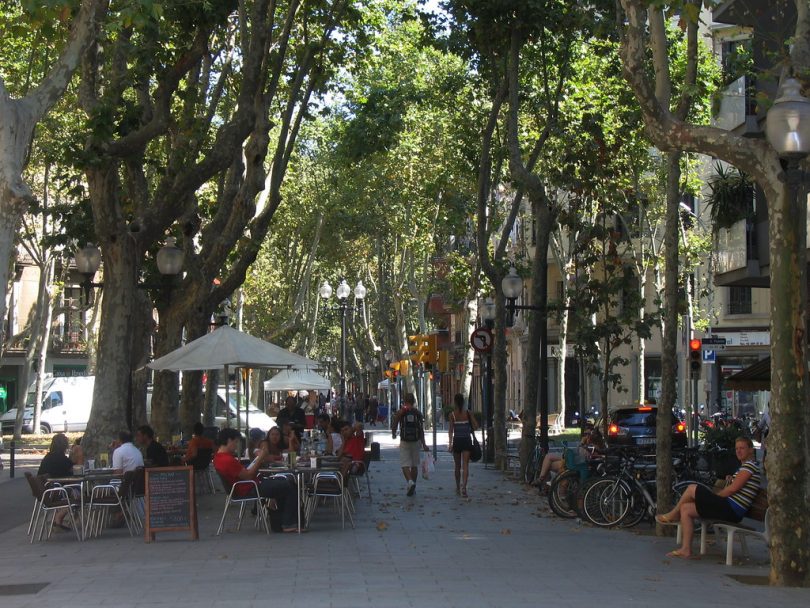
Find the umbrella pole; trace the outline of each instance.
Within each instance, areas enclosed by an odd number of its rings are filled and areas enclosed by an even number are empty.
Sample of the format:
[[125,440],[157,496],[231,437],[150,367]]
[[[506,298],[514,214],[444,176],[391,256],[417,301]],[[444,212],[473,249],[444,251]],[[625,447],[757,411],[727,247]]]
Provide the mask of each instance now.
[[[241,417],[241,374],[242,368],[237,366],[235,375],[236,379],[236,411],[237,429],[240,433],[242,432]],[[247,429],[245,429],[245,434],[247,437]]]
[[224,368],[225,395],[225,420],[226,428],[230,428],[230,407],[229,394],[228,371],[228,365],[225,363]]

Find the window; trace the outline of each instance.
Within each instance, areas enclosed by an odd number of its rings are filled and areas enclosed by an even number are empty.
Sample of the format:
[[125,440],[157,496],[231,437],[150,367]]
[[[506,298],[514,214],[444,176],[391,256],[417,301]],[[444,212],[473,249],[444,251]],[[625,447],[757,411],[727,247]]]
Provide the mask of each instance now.
[[727,314],[751,314],[752,310],[752,293],[750,287],[731,286],[728,289]]

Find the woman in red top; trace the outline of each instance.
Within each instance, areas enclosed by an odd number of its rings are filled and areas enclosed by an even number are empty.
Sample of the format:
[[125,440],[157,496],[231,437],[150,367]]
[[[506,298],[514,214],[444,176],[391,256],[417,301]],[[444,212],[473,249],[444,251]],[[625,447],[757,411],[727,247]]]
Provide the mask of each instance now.
[[[257,482],[260,497],[275,499],[282,514],[281,528],[273,531],[294,532],[298,531],[297,495],[295,487],[285,479],[269,478],[258,479],[258,471],[262,463],[268,456],[266,446],[259,447],[259,453],[247,468],[235,457],[242,435],[235,429],[227,428],[220,430],[218,438],[219,447],[213,461],[216,470],[228,486],[232,486],[238,481],[253,480]],[[245,484],[237,487],[236,492],[239,496],[247,496],[254,490],[249,486]]]

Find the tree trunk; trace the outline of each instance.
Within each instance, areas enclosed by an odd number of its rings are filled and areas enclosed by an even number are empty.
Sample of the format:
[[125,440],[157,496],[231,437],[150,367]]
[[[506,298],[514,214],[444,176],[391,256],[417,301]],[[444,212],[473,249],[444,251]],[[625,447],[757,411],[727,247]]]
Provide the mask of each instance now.
[[[677,352],[679,279],[680,173],[681,152],[670,152],[666,155],[667,168],[666,215],[664,241],[665,263],[664,302],[662,338],[662,365],[661,398],[657,408],[656,433],[656,502],[659,512],[664,512],[672,506],[672,460],[671,456],[672,420],[672,410],[676,403],[677,395]],[[663,526],[656,525],[657,535],[663,535],[665,530]]]
[[[646,400],[646,367],[645,363],[646,347],[646,338],[639,336],[638,339],[638,389],[639,401],[643,404]],[[639,279],[640,303],[638,311],[639,321],[643,322],[645,316],[646,294],[646,268],[643,262],[640,266]]]
[[152,337],[154,333],[155,325],[152,313],[152,303],[145,291],[140,289],[134,291],[137,299],[133,311],[133,319],[134,327],[133,331],[132,350],[133,371],[131,375],[130,406],[127,418],[132,429],[149,423],[147,412],[147,391],[150,374],[145,367],[150,358]]
[[460,384],[460,391],[468,405],[471,391],[474,365],[474,360],[475,352],[470,343],[469,337],[476,327],[478,312],[478,300],[479,294],[475,292],[466,303],[466,316],[465,325],[467,332],[461,336],[465,346],[463,363],[462,376]]
[[[182,396],[180,404],[180,426],[184,437],[191,437],[193,430],[193,426],[204,417],[204,398],[202,376],[203,372],[184,372],[182,383]],[[208,323],[209,316],[195,315],[186,323],[187,342],[203,336],[209,328]]]
[[[40,282],[40,289],[44,292],[39,300],[42,306],[37,341],[37,380],[35,393],[41,396],[50,339],[54,303],[51,294],[54,279],[55,263],[54,258],[47,254],[47,261],[39,268],[45,280]],[[33,431],[39,434],[42,401],[38,398],[34,403],[34,414],[32,420]]]
[[794,586],[810,586],[810,546],[807,536],[810,525],[810,511],[807,507],[807,498],[810,493],[810,481],[807,468],[810,461],[810,446],[808,442],[808,414],[807,339],[806,304],[807,300],[806,255],[806,193],[799,183],[801,177],[788,170],[788,179],[791,184],[768,198],[769,213],[771,314],[771,424],[768,445],[767,468],[771,523],[770,551],[771,555],[770,582],[775,585]]
[[[151,422],[157,436],[164,441],[171,440],[173,434],[180,428],[179,415],[179,378],[177,372],[165,371],[156,372],[153,387]],[[171,314],[164,310],[161,316],[155,343],[155,357],[158,358],[175,350],[181,346],[182,332],[183,327],[179,321],[177,315]]]
[[142,252],[121,217],[113,215],[111,201],[119,196],[116,165],[93,167],[87,174],[94,218],[101,238],[104,268],[104,296],[102,304],[93,403],[87,429],[81,445],[90,458],[100,455],[117,433],[128,428],[130,421],[127,417],[129,404],[132,368],[132,344],[134,323],[132,307],[137,300],[137,271]]
[[[505,469],[506,465],[505,455],[507,447],[506,410],[507,374],[506,329],[504,321],[506,316],[505,300],[502,291],[498,289],[495,293],[496,315],[495,322],[492,360],[493,366],[493,408],[491,414],[491,441],[495,454],[503,455],[495,461],[498,468]],[[502,273],[498,273],[498,282],[502,281]]]
[[[536,240],[533,264],[532,304],[540,310],[533,312],[529,329],[529,344],[526,395],[520,451],[521,477],[524,477],[526,467],[535,447],[536,423],[539,403],[548,401],[547,314],[548,252],[552,223],[552,215],[547,204],[542,201],[531,199],[536,229]],[[545,426],[546,438],[548,431],[548,415],[540,419],[542,437],[542,426]]]
[[215,426],[215,415],[218,389],[220,374],[220,370],[216,370],[208,370],[206,374],[207,380],[205,388],[205,392],[203,414],[203,422],[205,426]]

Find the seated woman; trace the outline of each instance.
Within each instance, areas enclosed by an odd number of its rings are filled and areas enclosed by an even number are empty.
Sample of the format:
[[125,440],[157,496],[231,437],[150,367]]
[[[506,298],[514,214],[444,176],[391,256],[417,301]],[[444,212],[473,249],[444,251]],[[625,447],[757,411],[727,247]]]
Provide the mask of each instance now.
[[740,522],[750,507],[760,488],[761,476],[759,464],[756,460],[752,440],[747,437],[738,437],[735,443],[735,454],[742,464],[731,479],[729,484],[716,493],[701,485],[693,484],[689,486],[673,509],[664,514],[655,515],[658,523],[673,523],[680,522],[682,529],[682,547],[668,553],[667,556],[688,559],[692,558],[691,547],[694,530],[694,518],[714,519],[736,523]]
[[293,429],[293,426],[289,421],[283,422],[281,431],[282,433],[284,449],[289,451],[298,453],[300,450],[300,441],[296,433]]
[[326,453],[329,454],[337,455],[341,448],[343,443],[343,440],[341,432],[342,427],[347,424],[336,418],[331,418],[329,422],[327,434],[327,442]]
[[[219,432],[218,441],[219,446],[213,461],[215,469],[227,485],[231,486],[238,481],[253,480],[258,484],[258,490],[261,497],[275,500],[282,514],[281,523],[281,528],[273,531],[292,532],[297,532],[298,511],[297,490],[287,479],[269,478],[259,480],[258,475],[259,468],[267,455],[265,448],[259,448],[259,453],[248,467],[244,467],[236,456],[241,436],[237,429],[225,428]],[[246,496],[250,494],[252,488],[246,484],[236,488],[235,493],[240,496]]]
[[258,450],[265,449],[266,455],[263,464],[268,464],[282,461],[283,444],[281,430],[277,427],[273,427],[267,432],[267,436],[259,445]]
[[83,466],[85,460],[83,450],[81,443],[82,437],[77,437],[74,442],[74,445],[70,447],[69,457],[74,465],[79,465]]
[[[544,457],[540,472],[534,485],[540,485],[542,489],[547,478],[552,471],[556,474],[561,473],[565,465],[562,452],[550,452]],[[604,442],[601,434],[597,429],[583,432],[578,449],[581,453],[583,459],[589,458],[593,450],[598,451],[604,449]]]
[[[46,475],[53,478],[72,476],[74,463],[65,454],[69,446],[69,442],[66,436],[62,433],[56,433],[52,439],[48,453],[43,458],[37,471],[37,475]],[[68,508],[57,510],[54,518],[53,525],[60,529],[69,530],[69,528],[63,524],[65,518],[68,514]]]
[[345,423],[341,429],[342,444],[340,448],[335,454],[341,458],[341,473],[345,479],[348,474],[362,475],[365,470],[364,458],[365,448],[365,441],[362,423],[357,422],[353,426]]

